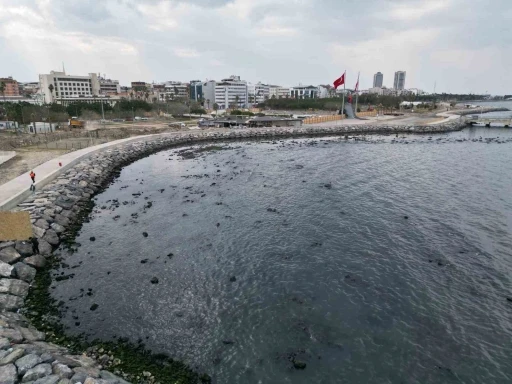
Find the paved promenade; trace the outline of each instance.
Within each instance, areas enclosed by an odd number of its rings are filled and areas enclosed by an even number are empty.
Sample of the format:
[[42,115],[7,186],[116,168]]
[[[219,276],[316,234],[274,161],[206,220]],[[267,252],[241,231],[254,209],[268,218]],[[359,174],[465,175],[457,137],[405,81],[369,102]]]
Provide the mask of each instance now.
[[0,164],[5,163],[16,155],[16,152],[14,151],[0,151]]

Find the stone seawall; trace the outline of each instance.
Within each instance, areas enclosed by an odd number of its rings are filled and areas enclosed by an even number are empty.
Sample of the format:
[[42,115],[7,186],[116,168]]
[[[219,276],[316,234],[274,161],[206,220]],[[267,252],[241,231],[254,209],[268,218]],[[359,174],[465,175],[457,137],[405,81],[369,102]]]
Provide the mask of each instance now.
[[[91,198],[109,184],[123,167],[138,159],[159,151],[173,147],[215,140],[234,140],[248,138],[264,138],[273,139],[291,137],[329,136],[355,134],[439,133],[463,129],[464,122],[450,123],[441,125],[414,127],[388,125],[384,126],[365,125],[347,126],[232,130],[223,133],[204,131],[183,135],[172,135],[129,142],[89,155],[71,168],[66,170],[52,182],[26,199],[16,209],[30,212],[34,236],[31,241],[0,242],[0,383],[68,384],[72,383],[93,384],[120,384],[129,382],[146,383],[164,383],[173,382],[188,383],[210,382],[209,376],[195,373],[180,363],[168,360],[160,367],[151,362],[146,368],[147,354],[138,364],[133,362],[127,363],[126,350],[119,356],[113,348],[94,347],[83,350],[81,355],[73,354],[69,349],[51,342],[65,343],[68,348],[70,344],[65,337],[56,333],[59,323],[58,316],[43,313],[51,309],[37,306],[52,306],[45,302],[51,281],[50,272],[52,264],[59,261],[54,252],[61,244],[72,248],[75,235],[92,207]],[[75,342],[73,350],[77,350]]]

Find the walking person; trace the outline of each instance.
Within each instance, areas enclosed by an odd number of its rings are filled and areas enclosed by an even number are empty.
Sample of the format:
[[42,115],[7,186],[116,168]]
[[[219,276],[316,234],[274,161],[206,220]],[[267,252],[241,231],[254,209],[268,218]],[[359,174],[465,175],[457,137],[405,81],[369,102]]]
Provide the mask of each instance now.
[[36,175],[33,170],[32,170],[29,175],[32,180],[32,183],[30,187],[30,190],[35,191],[35,177]]

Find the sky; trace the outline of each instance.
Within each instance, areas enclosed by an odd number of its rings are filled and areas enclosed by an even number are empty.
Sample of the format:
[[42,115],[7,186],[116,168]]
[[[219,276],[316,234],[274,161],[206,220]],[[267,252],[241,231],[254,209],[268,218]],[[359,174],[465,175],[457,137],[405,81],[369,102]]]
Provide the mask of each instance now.
[[512,0],[137,0],[0,0],[0,77],[11,76],[19,81],[37,81],[39,74],[62,69],[63,63],[68,74],[81,75],[96,71],[129,86],[131,81],[159,82],[163,81],[218,80],[237,74],[244,80],[285,86],[330,84],[346,70],[347,88],[353,88],[360,71],[360,90],[372,87],[373,74],[380,70],[384,75],[384,86],[393,87],[394,71],[406,70],[406,88],[418,88],[431,92],[469,93],[512,94]]

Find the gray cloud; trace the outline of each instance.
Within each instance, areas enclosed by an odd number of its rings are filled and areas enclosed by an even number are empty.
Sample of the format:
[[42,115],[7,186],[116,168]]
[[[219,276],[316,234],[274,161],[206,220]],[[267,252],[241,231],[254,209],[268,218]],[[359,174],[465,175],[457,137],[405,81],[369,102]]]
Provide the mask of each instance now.
[[126,83],[134,79],[157,80],[187,80],[199,78],[220,78],[236,73],[251,81],[262,81],[285,85],[300,83],[326,84],[346,68],[350,83],[361,70],[361,87],[370,87],[374,71],[384,71],[384,84],[391,85],[394,70],[407,70],[406,85],[431,91],[436,80],[440,91],[512,93],[512,81],[505,63],[512,62],[512,7],[509,0],[472,0],[470,7],[465,0],[431,0],[427,1],[371,0],[186,0],[108,0],[102,1],[84,0],[0,0],[4,11],[0,15],[0,46],[2,53],[17,58],[4,64],[0,76],[9,74],[21,79],[37,79],[37,74],[59,67],[64,60],[69,71],[105,73]]

